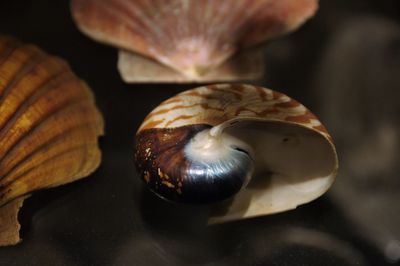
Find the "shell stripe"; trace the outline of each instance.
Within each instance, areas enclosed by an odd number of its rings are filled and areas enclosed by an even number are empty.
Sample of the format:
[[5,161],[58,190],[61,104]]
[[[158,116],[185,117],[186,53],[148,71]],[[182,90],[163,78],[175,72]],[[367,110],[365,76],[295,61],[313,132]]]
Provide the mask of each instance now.
[[176,127],[198,124],[208,124],[214,126],[227,120],[238,118],[261,119],[276,121],[285,121],[302,125],[319,132],[327,136],[327,132],[316,117],[306,108],[297,101],[283,94],[257,86],[237,84],[233,85],[227,84],[220,84],[208,86],[200,87],[196,89],[181,93],[165,101],[152,111],[146,118],[138,131],[151,128]]
[[40,86],[33,90],[30,95],[27,95],[28,98],[22,98],[18,99],[17,96],[23,96],[23,93],[13,93],[16,94],[7,98],[7,102],[1,103],[0,108],[2,115],[0,119],[0,137],[10,128],[14,125],[15,121],[17,121],[36,101],[51,89],[56,89],[59,84],[69,82],[69,81],[73,74],[71,72],[67,72],[68,76],[66,77],[63,75],[45,81],[43,85]]
[[[12,88],[27,74],[39,63],[46,58],[44,54],[39,52],[35,50],[35,52],[33,55],[25,54],[17,49],[9,56],[9,58],[4,63],[2,67],[0,65],[0,77],[10,82],[7,84],[1,84],[0,91],[0,106],[3,102]],[[24,56],[22,60],[26,60],[26,62],[22,68],[18,68],[18,65],[14,63],[20,56]],[[10,67],[4,69],[11,64],[14,65],[14,69]],[[12,71],[16,69],[16,72]]]
[[16,116],[21,113],[24,112],[29,105],[41,96],[50,87],[54,87],[69,80],[65,78],[69,79],[73,78],[73,74],[65,65],[61,64],[61,67],[56,68],[52,64],[48,66],[52,66],[55,72],[43,75],[44,80],[40,82],[32,79],[38,72],[34,71],[34,67],[41,66],[39,65],[31,66],[31,69],[26,72],[24,78],[16,78],[17,82],[14,81],[13,87],[9,85],[7,91],[0,100],[0,111],[2,115],[0,118],[0,130],[5,127],[8,122],[7,120],[11,120],[11,116]]
[[[0,150],[0,157],[3,157],[7,152],[10,147],[16,143],[33,129],[45,121],[55,113],[62,111],[64,109],[81,101],[86,101],[86,97],[76,90],[74,91],[71,87],[69,91],[70,95],[64,94],[64,96],[68,96],[63,99],[59,98],[56,101],[54,97],[47,98],[40,98],[36,105],[32,105],[26,108],[25,112],[20,114],[20,116],[14,116],[9,122],[6,127],[4,127],[0,133],[0,145],[2,146],[2,150]],[[53,104],[44,104],[49,102],[49,100],[53,100]],[[37,106],[42,106],[42,109],[37,109]],[[55,92],[58,92],[55,88]]]
[[[74,132],[79,132],[87,130],[92,133],[88,136],[85,136],[85,134],[81,134],[75,141],[84,142],[92,139],[100,128],[94,128],[94,124],[101,121],[90,120],[84,121],[79,121],[82,123],[75,126],[74,125],[70,125],[53,136],[49,134],[50,139],[40,138],[45,133],[52,127],[46,126],[47,124],[51,125],[55,117],[60,117],[66,113],[64,112],[59,112],[59,114],[55,114],[50,119],[39,126],[33,129],[31,133],[26,138],[22,139],[11,148],[0,161],[1,168],[0,169],[0,185],[4,184],[8,178],[7,176],[14,168],[19,167],[22,162],[33,156],[43,156],[42,153],[46,152],[49,148],[60,140],[64,141]],[[61,121],[69,125],[68,121]],[[31,150],[29,150],[30,147],[35,147]],[[38,146],[33,146],[34,143]],[[45,142],[40,143],[41,140]],[[86,100],[85,104],[88,104]],[[88,109],[89,106],[85,107]]]
[[162,115],[171,111],[181,109],[188,109],[198,107],[200,107],[207,110],[213,110],[222,112],[225,110],[222,108],[214,107],[206,103],[195,103],[197,104],[187,105],[178,105],[167,108],[162,109],[151,113],[147,118],[148,119],[154,116],[161,115]]
[[[0,190],[0,205],[4,204],[14,197],[26,194],[22,192],[28,188],[34,190],[42,188],[48,188],[60,185],[66,182],[62,178],[56,179],[57,175],[55,173],[59,172],[68,173],[69,178],[69,182],[75,180],[79,175],[85,165],[84,159],[88,156],[82,156],[82,152],[86,154],[90,143],[85,145],[79,146],[58,154],[24,172],[23,172],[12,181]],[[76,158],[80,158],[82,159],[78,165],[76,162]]]

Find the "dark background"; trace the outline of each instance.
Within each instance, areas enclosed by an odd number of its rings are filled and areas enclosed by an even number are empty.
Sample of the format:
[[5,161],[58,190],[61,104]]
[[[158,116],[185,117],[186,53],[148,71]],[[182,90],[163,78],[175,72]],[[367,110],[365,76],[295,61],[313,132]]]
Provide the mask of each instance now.
[[39,0],[0,0],[0,33],[14,36],[25,42],[35,43],[48,52],[67,59],[77,75],[87,81],[96,95],[98,105],[104,115],[106,123],[106,135],[100,140],[104,158],[101,167],[88,178],[63,187],[37,193],[27,200],[20,214],[23,242],[14,247],[0,248],[0,265],[394,265],[400,261],[400,195],[399,167],[400,135],[399,131],[400,67],[400,0],[321,0],[318,14],[298,31],[265,45],[267,69],[265,77],[256,83],[285,93],[300,101],[316,113],[331,132],[337,144],[341,165],[337,181],[328,193],[314,202],[285,213],[210,227],[204,225],[208,208],[168,204],[160,200],[144,189],[133,167],[133,146],[135,132],[146,115],[163,100],[195,85],[157,84],[148,85],[142,84],[130,85],[122,83],[116,68],[117,50],[95,42],[81,34],[74,25],[69,12],[69,1]]

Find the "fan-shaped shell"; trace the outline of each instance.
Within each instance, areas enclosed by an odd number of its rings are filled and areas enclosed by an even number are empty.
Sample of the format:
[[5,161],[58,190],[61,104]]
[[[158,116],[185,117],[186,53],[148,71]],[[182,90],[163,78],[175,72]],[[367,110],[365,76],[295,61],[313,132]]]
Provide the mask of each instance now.
[[[336,174],[338,165],[336,152],[331,138],[323,125],[308,109],[298,102],[283,94],[257,86],[238,84],[221,84],[201,87],[181,93],[163,102],[148,115],[137,132],[136,165],[148,187],[161,196],[171,200],[184,202],[193,200],[193,188],[187,196],[185,180],[189,174],[176,167],[187,167],[188,153],[180,153],[177,157],[173,151],[188,145],[196,133],[211,127],[210,134],[215,135],[226,132],[248,144],[254,150],[255,174],[248,186],[243,189],[234,197],[228,210],[221,216],[212,217],[213,222],[263,215],[288,210],[319,197],[330,187]],[[211,150],[207,157],[219,152]]]
[[295,29],[315,13],[317,6],[317,0],[223,0],[219,1],[209,0],[172,0],[168,1],[160,0],[73,0],[71,8],[73,16],[78,26],[84,33],[97,40],[133,52],[152,58],[193,79],[197,78],[210,70],[220,65],[240,49],[255,45],[274,37]]
[[[61,59],[47,54],[35,46],[28,44],[24,44],[12,38],[0,36],[0,224],[0,244],[11,244],[19,241],[16,215],[19,207],[22,203],[22,198],[36,190],[53,187],[74,181],[88,175],[98,167],[101,159],[101,155],[97,142],[98,136],[103,134],[103,120],[95,105],[94,98],[88,86],[73,73],[66,62]],[[7,235],[12,227],[15,229],[8,238]],[[20,201],[20,204],[14,203]]]

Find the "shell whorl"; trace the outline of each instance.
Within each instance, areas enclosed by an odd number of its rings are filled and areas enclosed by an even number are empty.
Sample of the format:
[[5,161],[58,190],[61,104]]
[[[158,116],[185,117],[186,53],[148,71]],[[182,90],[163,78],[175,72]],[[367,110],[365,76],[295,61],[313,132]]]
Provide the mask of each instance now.
[[[257,86],[241,84],[220,84],[201,87],[183,92],[163,102],[147,116],[136,134],[136,166],[147,186],[158,195],[169,200],[188,203],[203,203],[219,201],[233,196],[245,187],[254,171],[263,175],[276,174],[286,176],[271,183],[271,190],[277,183],[279,188],[292,186],[281,181],[287,178],[291,182],[305,183],[307,178],[317,180],[311,187],[312,192],[305,196],[300,191],[295,203],[303,203],[319,196],[329,188],[336,173],[337,163],[336,153],[331,138],[322,124],[308,109],[298,102],[283,94]],[[293,207],[294,202],[288,202],[286,207],[274,207],[273,212]]]
[[103,120],[95,105],[94,98],[88,86],[73,73],[66,62],[61,59],[47,54],[35,46],[22,43],[10,37],[0,36],[0,207],[15,199],[31,193],[36,190],[52,187],[71,182],[77,179],[87,176],[97,168],[101,159],[101,155],[97,141],[98,137],[103,134]]

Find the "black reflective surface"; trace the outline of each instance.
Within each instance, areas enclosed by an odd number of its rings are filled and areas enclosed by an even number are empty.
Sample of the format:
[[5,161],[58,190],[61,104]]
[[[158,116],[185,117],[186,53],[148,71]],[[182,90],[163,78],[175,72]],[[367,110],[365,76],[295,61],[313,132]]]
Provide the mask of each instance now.
[[331,131],[337,144],[341,163],[340,173],[331,191],[316,201],[285,213],[210,227],[205,226],[207,211],[206,207],[172,205],[157,198],[143,188],[133,166],[133,143],[135,131],[147,113],[163,100],[183,90],[197,85],[129,85],[122,82],[116,70],[117,50],[97,43],[80,34],[71,20],[67,1],[39,0],[1,0],[0,5],[0,31],[38,45],[48,52],[67,59],[77,74],[89,83],[96,95],[98,105],[104,115],[106,123],[106,136],[102,138],[103,164],[90,178],[63,187],[37,193],[26,201],[20,214],[23,242],[17,246],[0,248],[0,265],[394,265],[400,261],[400,166],[399,162],[400,80],[400,3],[396,0],[353,0],[320,1],[321,7],[317,16],[294,34],[275,41],[266,46],[267,74],[258,84],[283,92],[299,100],[316,113]]

